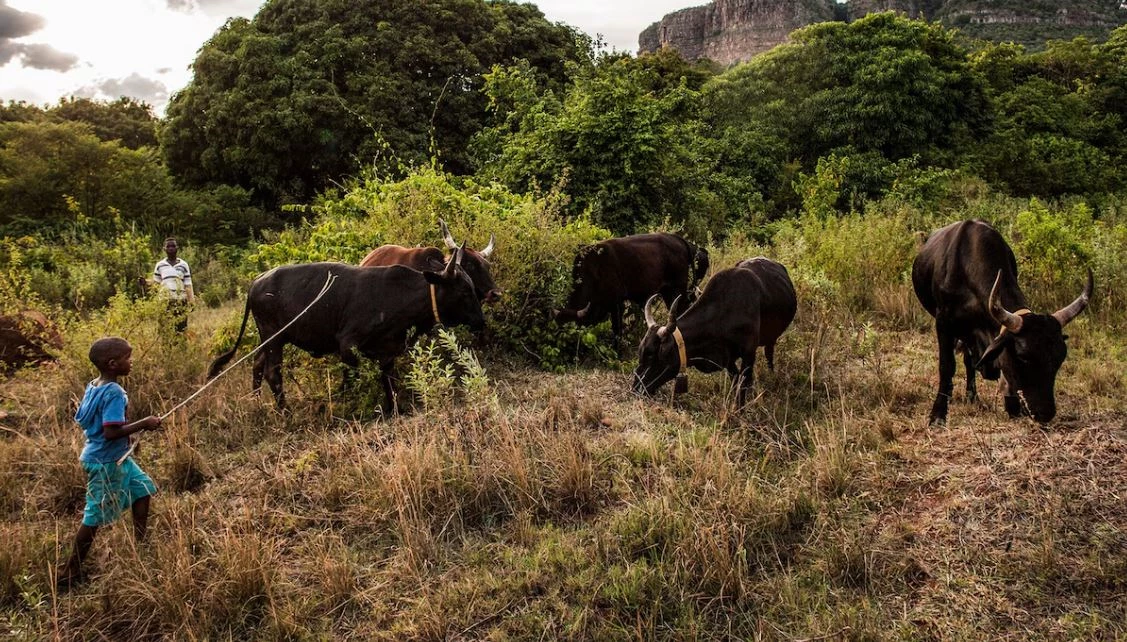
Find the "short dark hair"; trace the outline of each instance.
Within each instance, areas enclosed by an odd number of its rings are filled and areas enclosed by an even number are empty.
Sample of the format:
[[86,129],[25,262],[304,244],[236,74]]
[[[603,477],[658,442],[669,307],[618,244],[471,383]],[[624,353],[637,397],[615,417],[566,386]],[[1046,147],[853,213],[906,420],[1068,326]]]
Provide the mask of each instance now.
[[111,360],[118,358],[132,350],[132,348],[128,341],[119,337],[107,337],[96,340],[92,345],[88,355],[90,360],[100,371],[105,369]]
[[178,244],[177,239],[174,237],[168,237],[164,240],[163,244],[166,245],[170,242]]

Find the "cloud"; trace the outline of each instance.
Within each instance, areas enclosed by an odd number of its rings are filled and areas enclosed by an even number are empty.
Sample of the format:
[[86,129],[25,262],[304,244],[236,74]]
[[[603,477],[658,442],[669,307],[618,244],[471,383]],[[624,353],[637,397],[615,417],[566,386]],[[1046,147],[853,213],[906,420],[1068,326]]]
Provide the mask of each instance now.
[[78,62],[78,56],[58,50],[48,44],[28,44],[22,46],[21,56],[23,66],[33,68],[65,72],[75,67]]
[[41,29],[46,25],[46,21],[42,16],[18,10],[7,6],[6,0],[0,0],[0,45],[4,44],[4,41],[29,35]]
[[168,9],[184,13],[191,13],[199,11],[208,16],[219,16],[223,17],[238,16],[248,17],[253,16],[259,7],[263,4],[263,0],[164,0]]
[[77,55],[63,52],[47,44],[14,42],[14,40],[34,33],[40,30],[46,25],[46,20],[41,16],[8,7],[5,0],[0,0],[0,66],[5,65],[12,60],[18,58],[23,67],[64,72],[74,67],[78,61]]
[[132,97],[155,106],[161,106],[168,100],[169,94],[167,86],[162,82],[146,77],[135,72],[124,78],[105,79],[95,84],[86,86],[76,91],[73,95],[94,99],[101,99],[114,100],[122,96]]

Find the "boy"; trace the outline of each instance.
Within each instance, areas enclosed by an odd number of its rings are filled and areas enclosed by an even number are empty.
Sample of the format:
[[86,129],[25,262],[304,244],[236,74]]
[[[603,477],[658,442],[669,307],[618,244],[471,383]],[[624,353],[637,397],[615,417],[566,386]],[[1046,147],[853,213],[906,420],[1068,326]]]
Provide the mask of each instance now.
[[82,522],[75,537],[72,555],[58,575],[59,586],[68,587],[82,578],[81,566],[92,544],[98,527],[116,520],[127,506],[131,508],[135,539],[142,542],[146,531],[150,496],[157,491],[152,481],[130,457],[118,465],[117,461],[125,455],[129,447],[130,435],[140,431],[158,429],[162,423],[160,418],[152,416],[130,423],[126,422],[127,395],[117,380],[129,374],[132,363],[132,348],[126,340],[115,336],[96,340],[89,350],[89,358],[99,371],[99,377],[89,383],[75,416],[76,421],[87,436],[80,460],[87,477],[86,505]]

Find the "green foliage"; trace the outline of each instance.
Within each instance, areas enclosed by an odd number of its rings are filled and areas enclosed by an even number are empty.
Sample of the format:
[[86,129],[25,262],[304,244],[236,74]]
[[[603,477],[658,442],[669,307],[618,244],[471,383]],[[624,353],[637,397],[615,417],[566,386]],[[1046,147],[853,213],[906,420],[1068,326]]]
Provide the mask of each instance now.
[[469,406],[487,402],[490,384],[485,369],[471,350],[461,347],[454,332],[441,328],[435,338],[420,338],[409,351],[410,366],[404,377],[405,386],[418,396],[427,411],[450,404],[456,395],[460,395]]
[[171,170],[191,185],[230,184],[252,191],[257,203],[268,206],[304,201],[383,154],[385,145],[408,164],[420,163],[436,154],[454,171],[466,170],[465,143],[483,124],[485,98],[480,92],[481,74],[493,65],[523,59],[546,76],[561,81],[565,61],[577,59],[586,43],[572,28],[549,22],[533,5],[475,0],[442,0],[420,3],[380,0],[358,3],[343,0],[280,0],[266,4],[252,20],[232,19],[203,45],[194,63],[192,83],[173,97],[161,135],[162,148]]
[[499,124],[479,134],[473,146],[481,175],[523,192],[557,185],[571,199],[564,210],[572,217],[588,212],[594,222],[621,235],[644,230],[668,218],[698,237],[723,227],[724,214],[708,184],[710,162],[698,141],[704,136],[698,119],[699,89],[708,72],[689,66],[675,52],[665,51],[638,57],[603,56],[591,67],[576,67],[563,95],[541,90],[533,69],[526,64],[496,69],[486,76],[486,92]]
[[490,331],[500,345],[517,354],[530,354],[546,367],[557,367],[573,361],[586,333],[572,327],[559,329],[549,320],[551,308],[561,306],[571,288],[571,266],[578,247],[607,238],[610,234],[583,217],[564,220],[560,211],[561,196],[553,193],[541,198],[516,195],[498,184],[484,185],[468,179],[462,181],[432,168],[418,169],[403,180],[384,180],[373,174],[352,183],[342,196],[326,198],[313,208],[318,217],[274,236],[247,258],[257,271],[295,261],[338,260],[356,264],[368,251],[381,244],[444,247],[437,220],[444,219],[459,242],[465,239],[474,250],[486,246],[491,234],[496,238],[496,250],[490,260],[493,279],[505,293],[501,301],[485,309]]
[[871,157],[885,163],[918,156],[925,164],[942,163],[949,151],[962,149],[981,130],[989,115],[982,81],[969,69],[965,51],[955,43],[952,33],[939,26],[881,12],[851,23],[819,23],[794,32],[792,44],[782,45],[716,78],[703,88],[708,132],[722,141],[747,141],[745,130],[757,132],[740,154],[749,160],[724,169],[759,185],[766,195],[777,190],[777,179],[761,170],[773,160],[778,166],[795,157],[806,168],[813,168],[819,159],[835,153]]
[[53,123],[74,122],[87,124],[98,138],[105,142],[117,141],[126,148],[136,150],[142,147],[157,147],[156,131],[157,121],[150,106],[133,98],[123,96],[113,102],[103,102],[77,97],[62,98],[57,105],[43,108],[23,102],[9,101],[8,105],[0,105],[0,122],[49,122]]

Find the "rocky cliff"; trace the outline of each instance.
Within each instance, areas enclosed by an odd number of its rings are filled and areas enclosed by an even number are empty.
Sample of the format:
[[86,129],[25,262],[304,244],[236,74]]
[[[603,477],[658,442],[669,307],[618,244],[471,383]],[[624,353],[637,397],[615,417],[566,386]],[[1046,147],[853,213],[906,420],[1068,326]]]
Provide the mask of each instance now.
[[830,0],[715,0],[709,4],[685,9],[669,14],[643,31],[639,38],[640,52],[654,51],[664,46],[675,48],[690,60],[708,58],[725,65],[742,61],[784,42],[791,31],[812,23],[830,20],[854,20],[874,12],[893,10],[915,18],[927,18],[957,28],[968,37],[999,41],[1014,41],[1036,48],[1050,38],[1065,39],[1080,35],[1098,39],[1117,26],[1127,22],[1127,0],[851,0],[841,3]]

